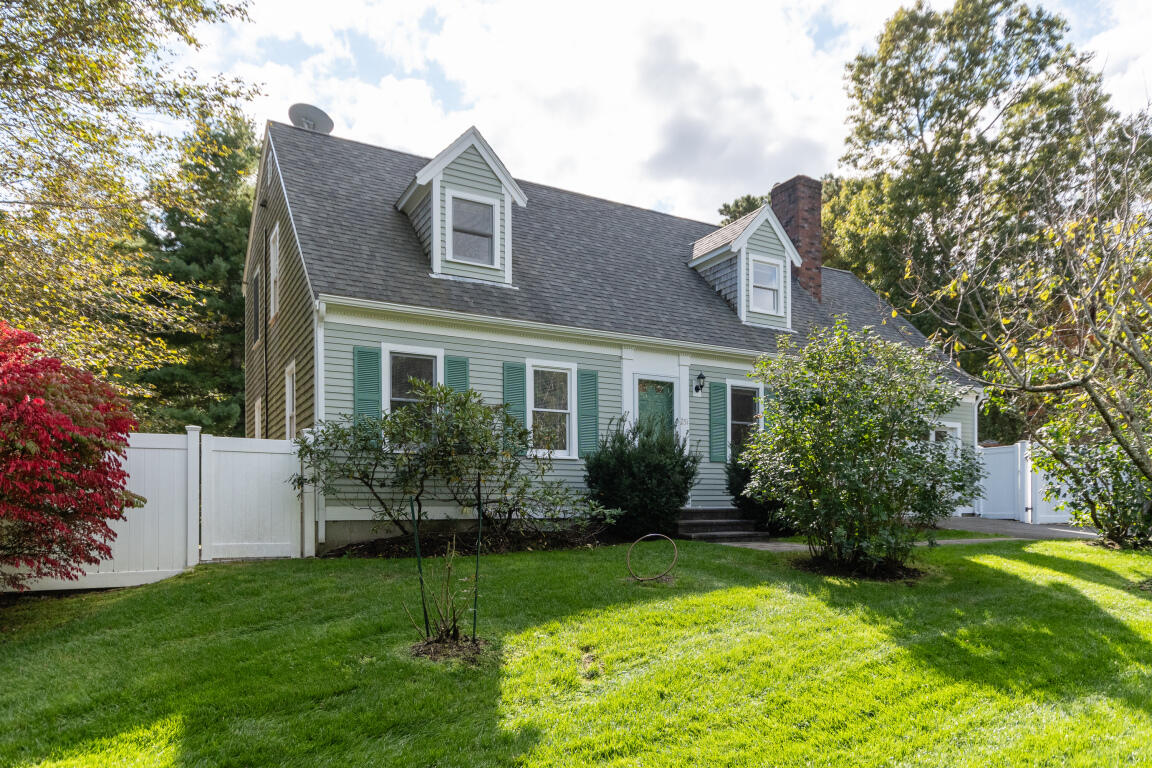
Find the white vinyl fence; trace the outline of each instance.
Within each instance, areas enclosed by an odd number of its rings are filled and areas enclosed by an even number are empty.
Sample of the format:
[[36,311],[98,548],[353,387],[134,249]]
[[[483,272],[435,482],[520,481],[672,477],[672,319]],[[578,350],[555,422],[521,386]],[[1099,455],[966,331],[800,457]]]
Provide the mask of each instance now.
[[313,527],[304,525],[305,499],[298,495],[288,482],[299,466],[291,441],[201,436],[199,427],[189,427],[185,435],[133,433],[130,437],[126,460],[128,489],[146,498],[145,506],[127,510],[124,520],[111,524],[116,533],[111,557],[88,569],[78,581],[47,579],[30,585],[33,590],[78,589],[129,586],[157,581],[177,574],[201,562],[228,559],[311,556],[316,542],[304,534]]
[[1034,524],[1059,523],[1068,522],[1068,513],[1054,509],[1056,502],[1044,499],[1049,482],[1047,477],[1033,468],[1031,458],[1031,449],[1029,441],[1021,441],[1011,445],[979,448],[979,452],[987,473],[981,497],[977,504],[977,511],[984,517],[1016,520]]

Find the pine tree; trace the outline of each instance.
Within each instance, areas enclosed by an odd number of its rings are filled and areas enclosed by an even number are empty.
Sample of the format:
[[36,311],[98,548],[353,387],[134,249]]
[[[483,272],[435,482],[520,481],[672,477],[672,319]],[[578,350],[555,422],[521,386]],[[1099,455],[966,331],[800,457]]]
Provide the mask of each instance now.
[[137,398],[136,411],[145,430],[164,432],[180,431],[185,424],[198,424],[211,434],[242,435],[244,406],[244,305],[242,277],[253,198],[253,177],[260,151],[252,124],[236,113],[209,120],[184,140],[183,170],[192,180],[186,198],[194,203],[165,209],[147,238],[152,245],[155,272],[194,289],[205,332],[167,335],[164,340],[171,347],[182,352],[186,362],[148,370],[140,374],[137,381],[149,390],[147,395]]

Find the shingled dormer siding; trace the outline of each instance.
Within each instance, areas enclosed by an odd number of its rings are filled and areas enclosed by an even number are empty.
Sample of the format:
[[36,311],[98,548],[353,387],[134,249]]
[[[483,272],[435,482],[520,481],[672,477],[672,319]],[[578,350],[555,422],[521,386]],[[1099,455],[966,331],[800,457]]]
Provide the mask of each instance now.
[[432,213],[432,197],[430,192],[425,194],[422,200],[416,204],[412,212],[411,219],[425,255],[430,257],[431,253]]
[[700,269],[700,273],[717,292],[721,295],[734,311],[738,311],[739,301],[739,274],[736,255],[733,255],[725,259],[706,266]]
[[[439,205],[441,272],[447,275],[488,281],[505,282],[506,272],[505,268],[508,207],[510,203],[500,180],[475,148],[469,147],[445,168],[439,185],[440,199]],[[448,206],[452,191],[479,197],[491,202],[496,207],[497,223],[494,229],[494,266],[485,266],[454,261],[449,258],[449,243],[451,236],[449,224]]]

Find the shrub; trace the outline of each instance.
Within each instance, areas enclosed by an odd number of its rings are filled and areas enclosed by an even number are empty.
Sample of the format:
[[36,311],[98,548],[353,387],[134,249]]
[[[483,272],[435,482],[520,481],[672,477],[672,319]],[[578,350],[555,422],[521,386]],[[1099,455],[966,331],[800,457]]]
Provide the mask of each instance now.
[[618,535],[630,537],[653,533],[675,534],[680,512],[687,502],[689,494],[697,476],[700,457],[689,450],[686,439],[657,421],[641,421],[630,423],[616,423],[601,439],[596,450],[585,458],[586,481],[592,500],[607,508],[620,510],[611,527]]
[[730,494],[737,509],[756,523],[757,529],[774,536],[792,536],[797,532],[790,522],[783,514],[784,503],[779,499],[774,497],[751,496],[744,493],[751,480],[752,470],[740,461],[740,451],[734,447],[726,466],[726,490]]
[[62,364],[58,359],[40,356],[36,336],[0,323],[0,587],[21,590],[33,579],[48,577],[76,579],[83,573],[82,565],[97,563],[111,554],[109,543],[115,538],[108,522],[122,519],[126,508],[137,505],[142,499],[126,489],[127,475],[121,465],[135,421],[113,387],[80,370]]
[[449,504],[475,509],[478,490],[484,529],[488,537],[499,538],[544,527],[554,528],[561,519],[576,529],[605,513],[560,482],[546,479],[553,463],[547,455],[531,451],[532,433],[503,405],[488,405],[475,390],[454,391],[450,387],[412,380],[416,402],[378,417],[346,417],[322,423],[294,441],[304,469],[292,479],[298,489],[310,484],[330,498],[371,512],[376,519],[393,523],[404,533],[412,532],[410,505],[415,508],[417,519],[424,519],[428,504]]
[[945,378],[945,365],[928,351],[882,339],[868,328],[856,333],[841,318],[833,327],[813,330],[803,348],[791,339],[781,339],[778,356],[760,360],[755,373],[770,394],[764,401],[765,430],[755,434],[741,458],[752,471],[751,492],[756,498],[781,498],[783,514],[807,540],[816,559],[838,569],[871,573],[900,570],[910,556],[915,539],[960,505],[971,503],[977,494],[981,471],[973,449],[949,441],[935,442],[925,439],[960,400],[960,391]]

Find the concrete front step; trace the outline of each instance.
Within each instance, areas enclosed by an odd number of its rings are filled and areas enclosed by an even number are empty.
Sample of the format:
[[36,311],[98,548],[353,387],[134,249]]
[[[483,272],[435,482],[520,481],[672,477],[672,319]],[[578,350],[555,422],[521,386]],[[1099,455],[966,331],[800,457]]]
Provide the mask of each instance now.
[[730,519],[713,519],[691,520],[680,519],[679,524],[679,533],[684,534],[707,532],[730,531],[746,531],[755,527],[750,520],[739,518]]
[[735,519],[741,517],[740,511],[734,508],[720,509],[698,509],[686,508],[681,511],[679,519],[682,522],[704,520],[720,520]]
[[724,531],[703,531],[683,534],[685,538],[700,541],[718,541],[727,543],[739,541],[767,541],[772,539],[771,534],[749,530],[728,530]]

